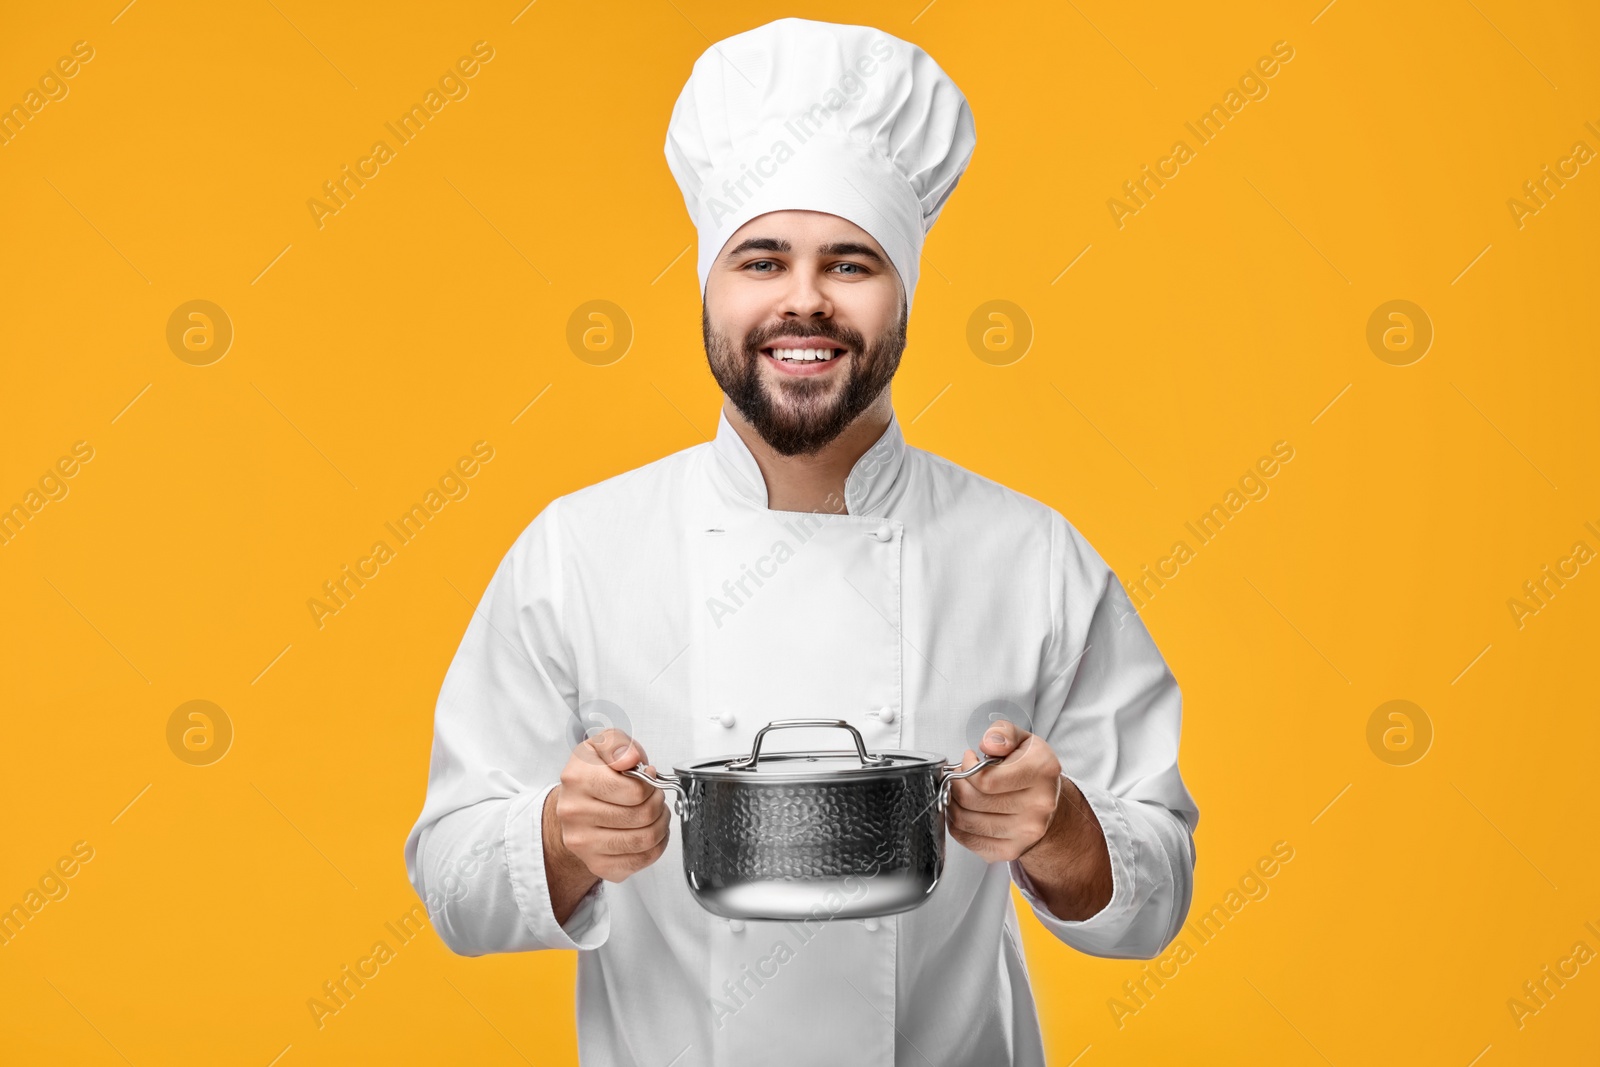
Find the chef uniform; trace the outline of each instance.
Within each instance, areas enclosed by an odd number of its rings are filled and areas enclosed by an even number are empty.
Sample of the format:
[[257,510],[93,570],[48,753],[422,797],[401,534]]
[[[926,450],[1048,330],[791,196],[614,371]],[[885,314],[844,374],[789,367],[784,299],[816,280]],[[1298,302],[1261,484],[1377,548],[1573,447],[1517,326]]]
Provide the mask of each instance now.
[[[1109,566],[1057,510],[905,443],[897,417],[847,475],[845,515],[771,510],[756,458],[723,415],[714,439],[551,501],[516,539],[491,579],[441,687],[426,802],[404,848],[408,874],[447,946],[460,954],[579,949],[576,999],[580,1061],[587,1067],[728,1067],[754,1065],[1043,1067],[1042,1037],[1019,937],[1012,884],[1055,938],[1092,956],[1148,959],[1172,941],[1190,906],[1197,810],[1178,773],[1181,693]],[[686,883],[678,824],[662,857],[620,883],[599,881],[564,924],[556,922],[546,881],[541,811],[575,745],[605,725],[634,735],[660,770],[713,756],[749,754],[756,731],[776,718],[841,718],[859,729],[869,750],[913,750],[960,760],[998,711],[1046,740],[1100,822],[1111,860],[1113,895],[1101,912],[1078,922],[1052,916],[1018,862],[992,864],[948,838],[943,878],[922,906],[891,917],[804,924],[724,920],[699,907]],[[784,19],[718,43],[699,59],[672,116],[667,155],[701,233],[701,285],[728,235],[754,215],[790,207],[827,211],[855,221],[885,247],[911,295],[921,240],[972,153],[972,120],[962,95],[923,50],[870,28]],[[844,732],[807,729],[770,734],[762,751],[853,746]],[[780,163],[770,148],[786,117],[807,114],[809,137]],[[736,182],[746,165],[764,180]]]

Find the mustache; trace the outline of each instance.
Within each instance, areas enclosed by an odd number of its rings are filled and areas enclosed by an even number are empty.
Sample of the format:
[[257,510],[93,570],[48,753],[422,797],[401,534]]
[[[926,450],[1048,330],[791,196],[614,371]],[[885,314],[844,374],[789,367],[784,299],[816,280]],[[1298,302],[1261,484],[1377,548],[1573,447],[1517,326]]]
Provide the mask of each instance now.
[[831,323],[799,324],[784,324],[764,331],[753,331],[746,339],[747,352],[754,353],[770,345],[773,340],[783,337],[804,338],[824,338],[837,342],[838,347],[860,352],[864,350],[864,339],[858,331],[838,328]]

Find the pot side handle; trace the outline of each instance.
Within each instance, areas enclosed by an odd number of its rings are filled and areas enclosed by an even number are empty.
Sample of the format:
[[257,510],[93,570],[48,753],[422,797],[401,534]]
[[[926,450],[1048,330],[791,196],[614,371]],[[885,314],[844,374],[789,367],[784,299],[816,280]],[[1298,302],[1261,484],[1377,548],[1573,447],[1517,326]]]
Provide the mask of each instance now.
[[681,797],[686,795],[679,776],[657,772],[653,775],[644,769],[648,765],[642,762],[635,767],[621,772],[663,790],[672,790],[677,792]]
[[945,764],[946,773],[941,783],[938,800],[938,807],[941,812],[947,808],[950,790],[950,782],[957,779],[967,778],[975,774],[993,764],[1003,762],[1003,757],[983,756],[974,767],[964,770],[960,770],[960,764]]
[[648,764],[642,762],[635,767],[621,772],[664,791],[670,790],[678,792],[678,797],[674,803],[674,812],[682,818],[687,795],[679,776],[657,772],[654,776],[644,769]]

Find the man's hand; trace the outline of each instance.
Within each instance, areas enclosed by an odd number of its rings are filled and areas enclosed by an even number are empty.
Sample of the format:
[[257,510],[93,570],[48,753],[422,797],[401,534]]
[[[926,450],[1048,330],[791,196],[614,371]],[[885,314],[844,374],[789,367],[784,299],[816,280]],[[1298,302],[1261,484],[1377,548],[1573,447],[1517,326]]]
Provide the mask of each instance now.
[[560,786],[550,794],[560,846],[596,877],[617,883],[654,862],[665,851],[669,837],[671,816],[660,789],[623,773],[648,758],[639,744],[617,729],[606,729],[575,748],[560,777]]
[[[1067,921],[1081,921],[1099,913],[1112,898],[1114,888],[1109,853],[1100,822],[1075,784],[1063,774],[1058,758],[1045,740],[1003,720],[992,724],[980,745],[985,755],[1005,757],[969,778],[952,781],[948,817],[950,831],[957,841],[990,862],[1018,860],[1052,914]],[[978,764],[979,758],[969,748],[964,756],[962,770]]]
[[[1002,720],[992,723],[981,744],[984,755],[1005,757],[1002,761],[968,777],[951,782],[948,824],[954,839],[989,862],[1004,862],[1016,859],[1044,838],[1055,819],[1064,782],[1058,757],[1044,740]],[[980,761],[970,748],[966,752],[960,769],[969,769]]]

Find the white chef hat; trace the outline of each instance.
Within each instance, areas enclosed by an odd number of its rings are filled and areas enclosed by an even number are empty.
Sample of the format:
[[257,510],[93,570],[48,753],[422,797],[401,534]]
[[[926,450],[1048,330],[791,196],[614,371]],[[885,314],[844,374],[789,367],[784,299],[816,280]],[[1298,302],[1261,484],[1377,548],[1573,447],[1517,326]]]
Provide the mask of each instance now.
[[975,146],[975,124],[963,93],[923,49],[871,27],[784,18],[720,41],[701,54],[673,108],[664,151],[698,233],[698,276],[703,297],[710,269],[729,237],[750,219],[776,210],[814,210],[837,215],[861,227],[883,247],[901,278],[910,310],[923,241],[967,166]]

